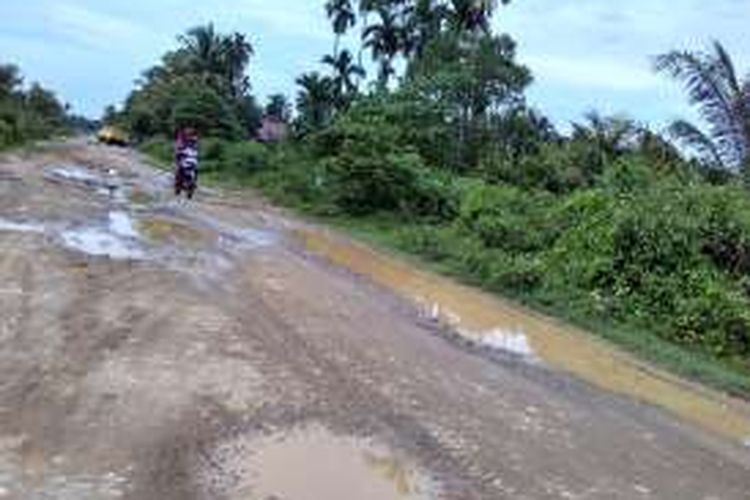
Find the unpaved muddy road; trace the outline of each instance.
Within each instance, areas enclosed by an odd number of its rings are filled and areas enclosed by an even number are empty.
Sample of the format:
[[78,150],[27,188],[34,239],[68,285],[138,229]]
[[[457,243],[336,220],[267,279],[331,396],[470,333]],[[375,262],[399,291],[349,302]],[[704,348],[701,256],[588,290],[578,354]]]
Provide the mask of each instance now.
[[206,190],[192,204],[178,203],[169,197],[169,177],[146,166],[135,153],[71,142],[0,160],[0,499],[137,500],[194,499],[325,500],[456,499],[750,499],[750,447],[692,425],[659,408],[601,390],[529,357],[524,339],[511,336],[493,344],[501,352],[490,355],[454,340],[431,316],[378,283],[309,253],[295,235],[307,226],[252,198]]

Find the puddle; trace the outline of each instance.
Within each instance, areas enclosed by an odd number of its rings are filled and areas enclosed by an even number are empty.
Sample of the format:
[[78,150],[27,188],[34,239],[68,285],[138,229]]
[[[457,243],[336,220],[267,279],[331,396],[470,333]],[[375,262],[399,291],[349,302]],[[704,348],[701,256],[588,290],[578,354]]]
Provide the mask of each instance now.
[[153,217],[149,218],[138,220],[138,228],[148,240],[164,243],[177,244],[204,245],[216,240],[219,236],[210,231],[198,229],[188,224],[188,223],[165,217]]
[[71,249],[90,255],[105,257],[116,260],[141,259],[144,255],[137,240],[139,236],[129,215],[124,212],[110,212],[107,227],[87,227],[62,231],[61,236],[64,245]]
[[337,436],[318,426],[290,432],[231,443],[220,447],[216,457],[212,457],[212,463],[236,479],[223,486],[224,491],[212,493],[231,499],[326,500],[424,500],[436,498],[437,487],[434,481],[404,460],[397,458],[385,447],[377,445],[367,440]]
[[49,170],[48,176],[55,179],[73,182],[82,184],[90,188],[95,188],[95,192],[100,195],[114,199],[118,203],[124,203],[128,200],[122,190],[122,182],[116,170],[110,169],[105,173],[95,172],[82,166],[63,166],[53,168]]
[[547,366],[570,373],[602,389],[629,396],[663,408],[692,423],[741,443],[750,433],[750,404],[684,381],[648,365],[594,337],[553,319],[533,312],[512,302],[457,283],[445,277],[419,270],[414,266],[338,236],[315,230],[300,230],[296,233],[309,251],[368,278],[408,299],[420,297],[422,303],[433,304],[431,314],[476,342],[487,342],[502,349],[530,352]]
[[55,177],[65,180],[84,183],[93,185],[102,183],[101,178],[86,168],[77,166],[66,166],[62,167],[56,167],[50,170],[50,174]]
[[45,229],[44,227],[38,224],[30,223],[25,223],[15,222],[8,220],[0,218],[0,232],[11,232],[34,233],[44,233]]
[[89,255],[96,256],[107,257],[116,260],[141,259],[144,256],[142,250],[135,244],[106,230],[95,228],[84,228],[80,229],[64,231],[61,235],[64,244],[69,248]]
[[125,212],[111,212],[109,215],[109,219],[110,231],[115,234],[127,238],[136,238],[139,236],[129,215]]
[[501,329],[500,328],[488,332],[482,333],[470,332],[462,331],[461,334],[469,338],[477,338],[479,343],[487,347],[512,354],[530,360],[535,359],[535,355],[527,336],[523,332]]

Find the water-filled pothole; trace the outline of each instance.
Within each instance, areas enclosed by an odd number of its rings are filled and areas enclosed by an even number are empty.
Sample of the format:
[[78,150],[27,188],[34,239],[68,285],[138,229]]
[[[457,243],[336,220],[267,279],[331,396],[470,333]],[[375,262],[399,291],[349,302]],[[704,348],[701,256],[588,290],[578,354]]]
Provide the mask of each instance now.
[[49,175],[54,178],[91,185],[103,184],[100,177],[89,170],[83,167],[72,165],[70,166],[62,166],[53,168],[49,170]]
[[[234,441],[221,446],[211,458],[212,467],[203,470],[206,483],[222,490],[209,492],[230,499],[337,500],[425,500],[438,498],[438,484],[406,459],[399,457],[386,447],[367,440],[335,435],[323,428],[315,426],[258,438]],[[216,482],[216,474],[229,480]]]
[[101,226],[91,226],[65,230],[60,234],[63,244],[70,249],[94,256],[106,257],[116,260],[141,259],[145,256],[138,240],[139,235],[136,230],[132,220],[127,212],[111,212],[109,215],[108,224]]

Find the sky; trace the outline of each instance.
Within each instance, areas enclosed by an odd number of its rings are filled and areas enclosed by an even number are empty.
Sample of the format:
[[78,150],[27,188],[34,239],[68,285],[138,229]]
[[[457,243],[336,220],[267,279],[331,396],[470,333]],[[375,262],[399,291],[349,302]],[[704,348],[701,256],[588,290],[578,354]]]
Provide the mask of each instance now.
[[[164,52],[175,47],[177,35],[192,26],[213,21],[220,31],[240,31],[248,34],[257,52],[249,71],[254,92],[261,98],[273,93],[295,94],[294,78],[306,71],[320,69],[320,56],[331,51],[334,41],[322,8],[323,0],[109,0],[1,0],[0,5],[0,62],[11,62],[20,65],[28,81],[37,81],[56,90],[62,99],[71,104],[75,112],[97,118],[106,105],[121,103],[142,71],[156,64]],[[627,2],[608,0],[514,0],[511,5],[501,8],[493,21],[496,31],[510,33],[518,43],[518,61],[530,67],[536,79],[528,92],[528,101],[564,129],[571,121],[580,121],[585,113],[595,109],[605,114],[624,114],[658,129],[676,117],[695,118],[679,87],[651,71],[652,56],[674,49],[705,49],[714,37],[721,41],[734,57],[742,75],[750,72],[750,30],[746,29],[750,13],[750,0],[631,0]],[[343,42],[356,47],[354,36]]]

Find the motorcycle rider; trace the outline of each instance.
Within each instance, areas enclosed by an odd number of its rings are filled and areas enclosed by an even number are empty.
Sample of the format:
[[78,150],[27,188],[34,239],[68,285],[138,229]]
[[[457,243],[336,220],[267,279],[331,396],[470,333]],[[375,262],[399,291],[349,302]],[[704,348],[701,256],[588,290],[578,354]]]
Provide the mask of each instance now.
[[178,130],[175,142],[175,162],[176,166],[175,175],[175,195],[178,196],[184,191],[188,199],[192,199],[194,193],[197,186],[199,155],[199,142],[197,132],[191,126]]

